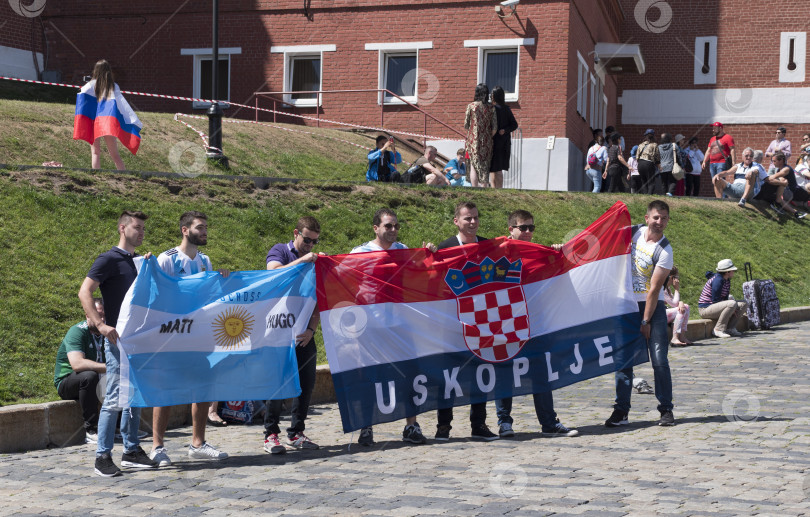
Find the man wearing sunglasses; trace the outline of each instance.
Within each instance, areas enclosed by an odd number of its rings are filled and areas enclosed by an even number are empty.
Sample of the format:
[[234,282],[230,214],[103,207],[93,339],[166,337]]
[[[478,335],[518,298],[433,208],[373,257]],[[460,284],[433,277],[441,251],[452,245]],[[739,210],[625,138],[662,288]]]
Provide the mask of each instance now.
[[[791,142],[786,139],[786,127],[779,127],[776,131],[774,140],[770,144],[766,151],[765,156],[767,158],[771,158],[771,165],[770,169],[776,169],[776,165],[774,163],[774,156],[776,152],[781,151],[785,156],[785,163],[789,160],[791,153]],[[772,174],[776,171],[771,170],[768,174]]]
[[[541,426],[543,436],[558,437],[570,437],[579,435],[577,430],[568,428],[560,422],[554,409],[552,391],[532,394],[537,417]],[[508,238],[527,242],[531,242],[535,227],[532,214],[524,210],[518,210],[511,213],[508,218]],[[498,419],[500,438],[513,437],[515,433],[512,428],[513,420],[511,416],[512,402],[512,397],[496,400],[496,408]]]
[[[408,247],[397,240],[400,227],[396,213],[388,208],[381,208],[375,214],[372,221],[375,239],[353,248],[350,253],[358,253],[379,251],[408,249]],[[415,444],[426,444],[426,439],[423,434],[415,416],[406,418],[406,425],[403,431],[403,441]],[[373,428],[369,426],[361,429],[358,444],[370,447],[374,442],[373,437]],[[436,246],[431,243],[422,243],[424,247],[436,252]]]
[[[306,417],[315,383],[317,360],[317,348],[314,339],[315,330],[321,319],[317,307],[313,312],[305,331],[296,337],[296,354],[301,391],[300,395],[293,400],[291,411],[291,423],[287,430],[288,446],[297,449],[319,449],[318,445],[313,442],[304,434]],[[270,270],[294,266],[301,263],[314,263],[317,259],[317,254],[312,251],[319,241],[320,229],[319,223],[314,217],[306,216],[299,219],[293,233],[294,238],[290,242],[276,244],[268,252],[266,258],[266,269]],[[273,454],[281,454],[286,452],[286,448],[279,440],[280,429],[279,425],[282,404],[282,400],[267,400],[264,421],[265,432],[264,451]]]

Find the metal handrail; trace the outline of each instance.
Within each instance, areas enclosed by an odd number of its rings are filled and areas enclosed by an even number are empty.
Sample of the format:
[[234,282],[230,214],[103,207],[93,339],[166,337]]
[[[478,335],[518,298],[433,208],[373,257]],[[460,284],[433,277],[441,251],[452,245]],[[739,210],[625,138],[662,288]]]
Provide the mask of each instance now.
[[[393,92],[387,89],[340,89],[338,90],[298,91],[280,91],[254,92],[256,109],[255,112],[256,121],[258,121],[258,100],[260,96],[265,97],[270,97],[273,101],[274,106],[273,110],[274,123],[276,120],[276,102],[289,106],[296,107],[290,100],[279,99],[272,96],[279,95],[286,96],[296,94],[316,94],[316,101],[314,106],[299,106],[306,108],[311,107],[320,108],[323,94],[342,93],[377,93],[378,97],[382,93],[382,97],[379,101],[380,105],[380,127],[384,128],[385,99],[387,94],[419,112],[423,114],[425,118],[424,129],[424,135],[427,135],[427,119],[430,119],[463,138],[467,138],[464,133],[454,128]],[[320,127],[320,109],[316,109],[316,121],[317,127]]]

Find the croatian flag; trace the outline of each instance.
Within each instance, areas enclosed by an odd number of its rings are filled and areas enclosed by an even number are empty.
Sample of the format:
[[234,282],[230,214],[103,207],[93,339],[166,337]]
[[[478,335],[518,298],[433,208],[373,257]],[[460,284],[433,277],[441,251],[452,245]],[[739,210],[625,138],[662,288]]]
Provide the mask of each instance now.
[[96,80],[91,80],[78,92],[74,120],[74,140],[82,139],[92,144],[96,139],[102,136],[116,136],[133,155],[137,153],[141,141],[140,132],[143,126],[141,122],[121,93],[119,86],[115,85],[112,95],[99,101],[95,95],[95,89]]
[[316,263],[318,300],[325,345],[345,432],[433,410],[519,395],[544,392],[648,361],[647,347],[640,333],[640,315],[633,297],[630,273],[630,218],[626,206],[619,202],[559,251],[536,244],[500,238],[432,253],[424,248],[321,257]]
[[222,400],[259,400],[291,398],[300,395],[300,389],[294,339],[306,329],[315,304],[315,277],[313,265],[308,264],[268,271],[233,272],[226,279],[216,272],[207,272],[181,277],[171,277],[160,270],[155,257],[146,260],[125,298],[117,324],[121,357],[120,407],[149,407]]

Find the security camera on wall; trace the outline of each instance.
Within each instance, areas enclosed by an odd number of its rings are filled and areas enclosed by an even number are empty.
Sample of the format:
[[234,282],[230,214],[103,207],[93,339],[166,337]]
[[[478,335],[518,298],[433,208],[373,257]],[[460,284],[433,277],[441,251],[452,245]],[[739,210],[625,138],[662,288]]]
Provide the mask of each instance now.
[[516,11],[516,7],[520,2],[520,0],[505,0],[499,3],[501,4],[497,6],[496,5],[495,10],[498,15],[503,18],[505,17],[503,7],[510,7],[511,12],[508,16],[514,15]]
[[501,6],[514,8],[514,6],[517,6],[520,2],[520,0],[505,0],[500,3]]
[[600,59],[598,55],[594,54],[594,56],[593,60],[594,64],[598,64],[600,61]]

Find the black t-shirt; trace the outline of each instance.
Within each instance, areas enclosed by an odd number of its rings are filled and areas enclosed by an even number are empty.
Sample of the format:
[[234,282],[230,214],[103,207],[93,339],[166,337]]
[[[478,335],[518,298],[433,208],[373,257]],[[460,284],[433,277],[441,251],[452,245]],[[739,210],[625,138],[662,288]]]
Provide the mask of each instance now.
[[793,191],[799,189],[794,169],[792,167],[785,165],[789,169],[789,173],[785,177],[788,183],[788,187]]
[[[437,245],[437,250],[445,249],[462,245],[459,242],[457,235],[447,239],[443,241]],[[478,236],[477,238],[477,242],[482,242],[488,239]]]
[[118,247],[113,247],[112,249],[98,256],[91,267],[87,277],[98,282],[103,299],[106,324],[115,327],[123,300],[129,288],[137,276],[137,270],[133,258],[138,254],[131,254]]

